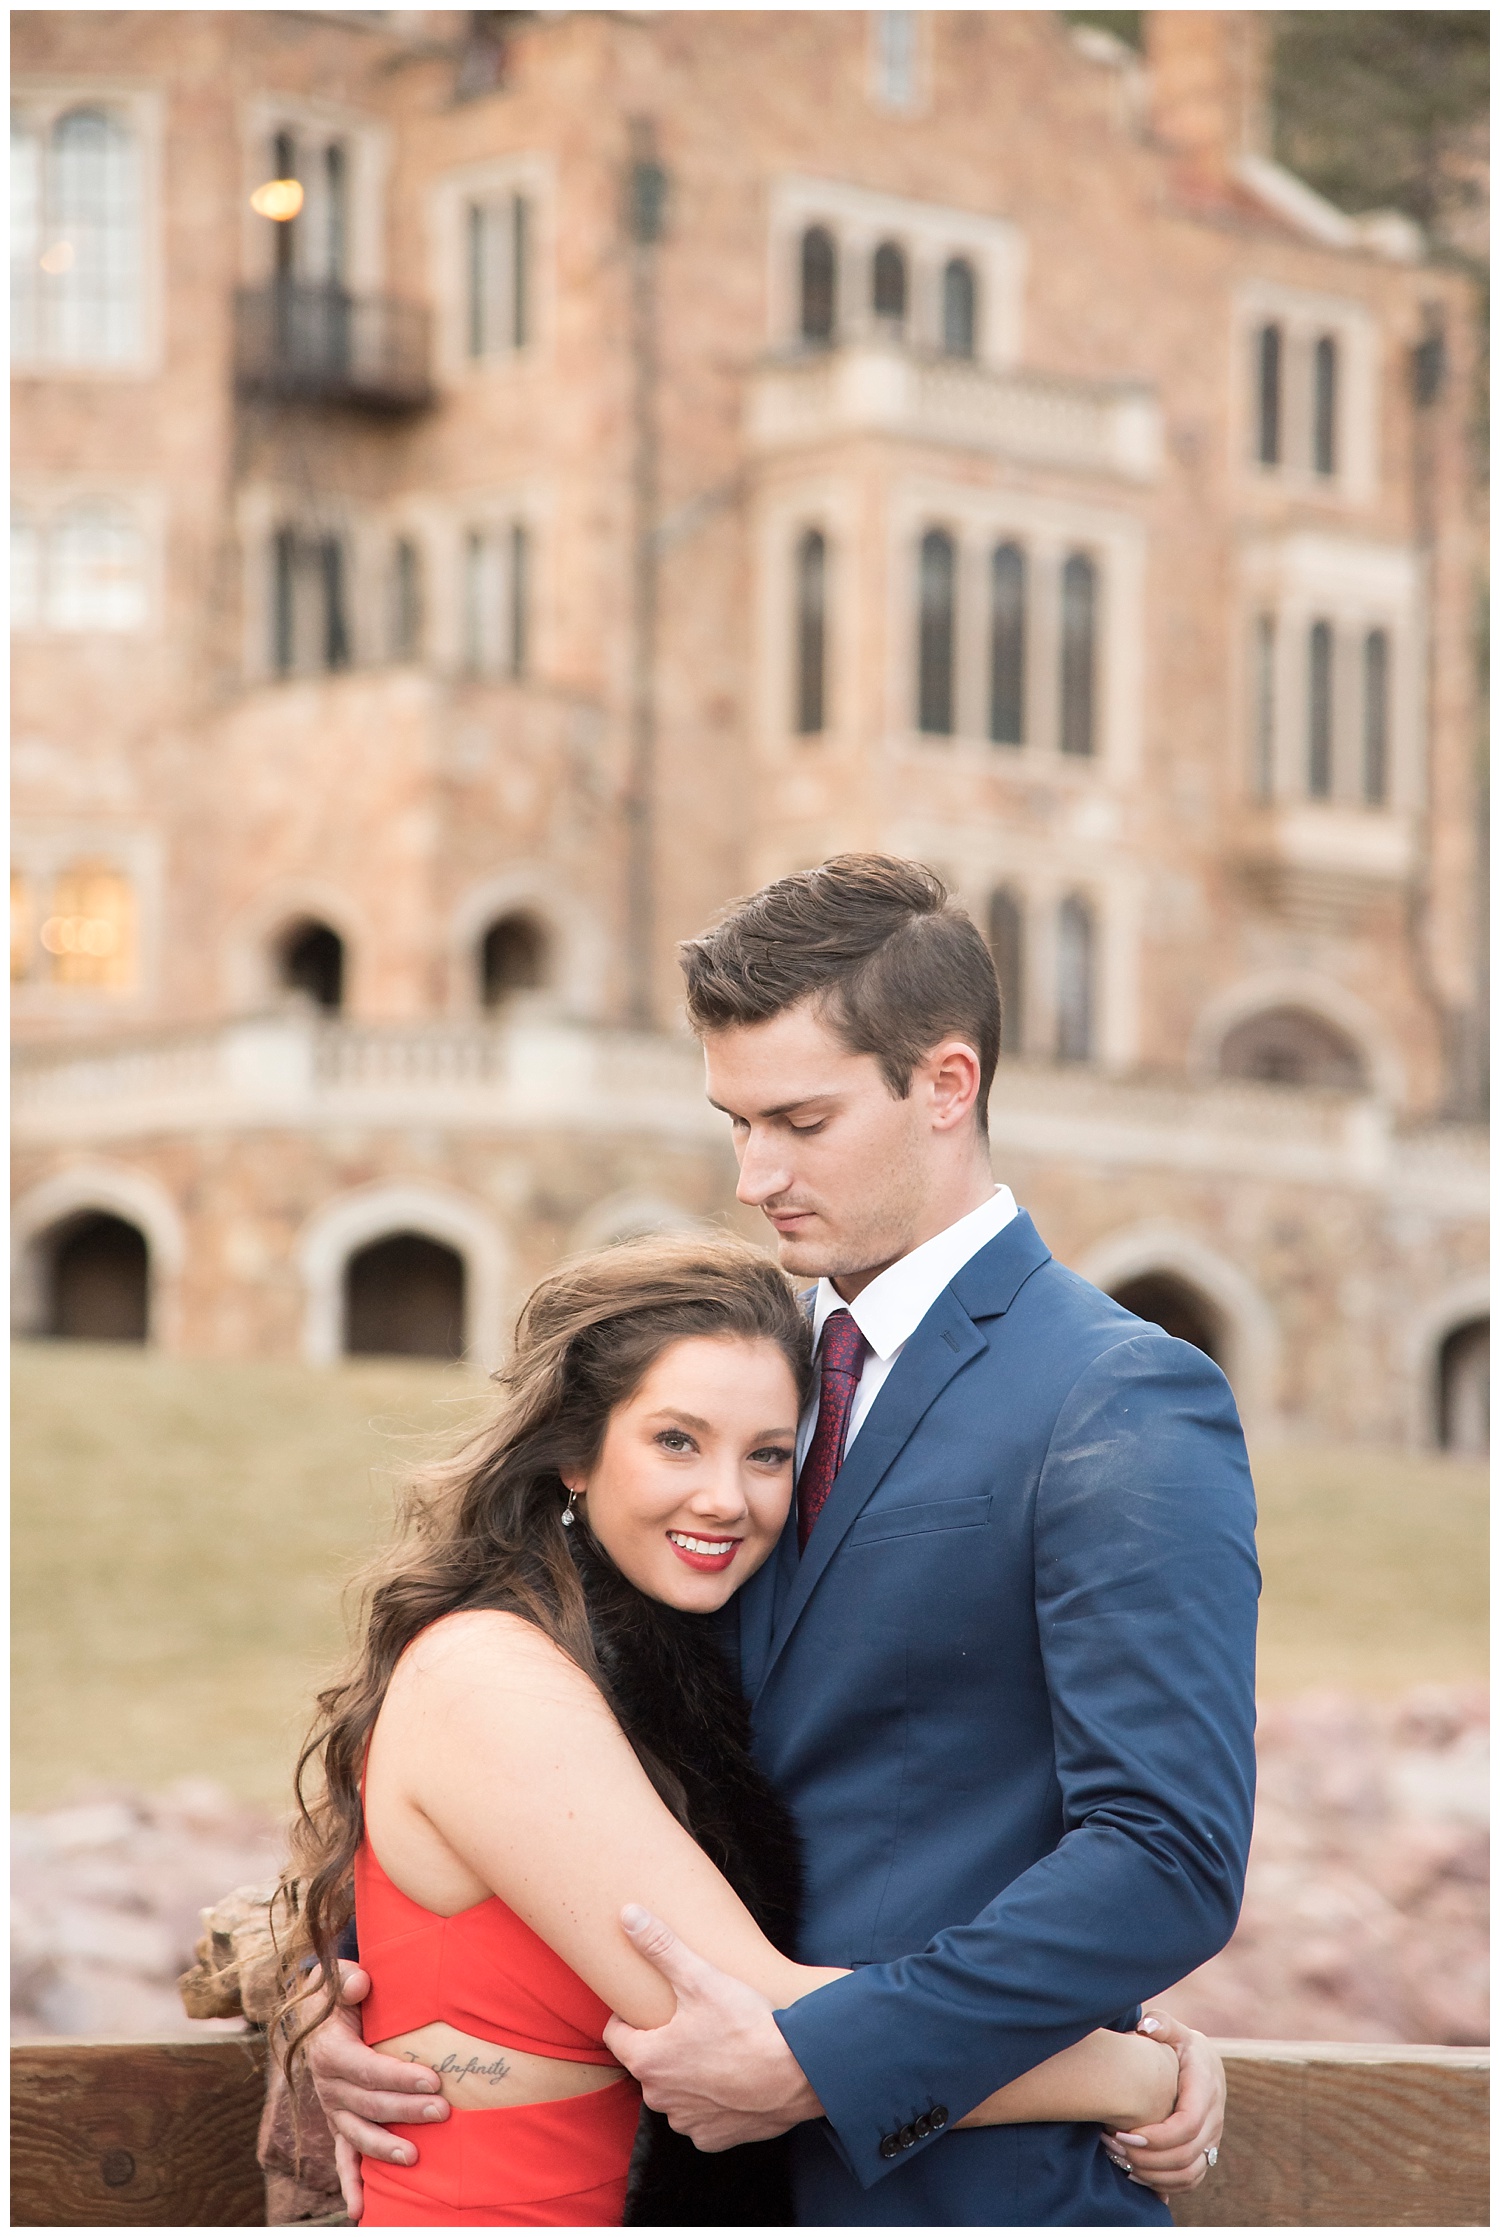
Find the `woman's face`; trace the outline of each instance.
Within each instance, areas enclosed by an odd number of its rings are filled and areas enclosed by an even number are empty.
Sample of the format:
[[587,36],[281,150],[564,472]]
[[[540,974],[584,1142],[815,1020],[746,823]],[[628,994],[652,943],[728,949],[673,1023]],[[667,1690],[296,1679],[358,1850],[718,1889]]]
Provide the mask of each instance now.
[[780,1349],[767,1339],[695,1337],[676,1341],[658,1356],[635,1393],[611,1412],[599,1456],[587,1473],[569,1481],[596,1539],[623,1574],[650,1597],[701,1614],[718,1609],[763,1562],[780,1534],[791,1501],[798,1406],[795,1378]]

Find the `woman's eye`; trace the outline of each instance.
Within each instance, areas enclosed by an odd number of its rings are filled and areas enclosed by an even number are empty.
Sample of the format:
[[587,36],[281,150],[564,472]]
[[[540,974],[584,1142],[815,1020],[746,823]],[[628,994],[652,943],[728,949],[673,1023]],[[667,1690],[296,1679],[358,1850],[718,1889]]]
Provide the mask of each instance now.
[[656,1441],[663,1449],[674,1452],[690,1451],[694,1449],[693,1441],[686,1433],[679,1430],[668,1430],[658,1434]]
[[752,1461],[771,1467],[779,1468],[787,1464],[793,1457],[792,1449],[785,1446],[773,1445],[758,1449],[749,1456]]

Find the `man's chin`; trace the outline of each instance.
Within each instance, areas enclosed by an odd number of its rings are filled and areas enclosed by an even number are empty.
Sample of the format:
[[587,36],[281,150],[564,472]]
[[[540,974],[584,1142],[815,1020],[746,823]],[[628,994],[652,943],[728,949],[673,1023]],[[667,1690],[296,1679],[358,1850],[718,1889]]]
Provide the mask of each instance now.
[[818,1277],[828,1271],[829,1247],[812,1236],[798,1233],[782,1234],[778,1232],[776,1242],[778,1259],[782,1269],[790,1274]]

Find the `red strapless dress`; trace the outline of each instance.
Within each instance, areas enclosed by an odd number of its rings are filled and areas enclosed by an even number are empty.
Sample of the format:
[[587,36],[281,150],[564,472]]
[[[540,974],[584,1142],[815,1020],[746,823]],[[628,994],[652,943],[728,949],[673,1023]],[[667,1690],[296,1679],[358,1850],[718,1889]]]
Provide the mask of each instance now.
[[[360,1959],[373,1984],[361,2011],[365,2041],[378,2043],[437,2021],[519,2050],[586,2064],[614,2065],[601,2037],[609,2009],[507,1905],[493,1897],[445,1920],[403,1895],[384,1873],[366,1839],[355,1856],[355,1890]],[[419,2156],[411,2168],[363,2157],[364,2209],[360,2226],[616,2226],[622,2223],[628,2169],[640,2111],[639,2086],[628,2077],[598,2090],[558,2101],[476,2111],[453,2109],[444,2123],[394,2125],[389,2133],[411,2140]]]

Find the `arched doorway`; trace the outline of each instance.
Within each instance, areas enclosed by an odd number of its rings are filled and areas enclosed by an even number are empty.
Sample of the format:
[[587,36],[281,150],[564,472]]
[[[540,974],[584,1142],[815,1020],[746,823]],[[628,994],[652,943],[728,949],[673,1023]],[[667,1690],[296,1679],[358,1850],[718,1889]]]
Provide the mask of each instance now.
[[448,1359],[460,1359],[465,1349],[465,1266],[457,1251],[427,1236],[409,1231],[383,1236],[352,1253],[344,1272],[344,1351],[352,1356],[391,1355]]
[[1224,1334],[1221,1316],[1199,1291],[1176,1274],[1152,1271],[1140,1274],[1111,1288],[1114,1301],[1171,1336],[1194,1345],[1216,1363],[1223,1366]]
[[149,1331],[149,1251],[140,1228],[112,1214],[86,1210],[59,1224],[44,1245],[47,1258],[47,1301],[43,1333],[64,1340],[145,1344]]
[[1354,1092],[1364,1091],[1368,1083],[1364,1056],[1354,1042],[1328,1021],[1309,1010],[1292,1007],[1266,1009],[1236,1024],[1224,1037],[1219,1054],[1219,1069],[1223,1076]]
[[1468,1321],[1450,1331],[1440,1347],[1438,1360],[1437,1425],[1440,1448],[1462,1455],[1484,1456],[1489,1446],[1489,1322],[1487,1316]]
[[343,940],[330,926],[316,920],[300,919],[284,931],[277,949],[277,976],[280,986],[300,993],[324,1010],[335,1013],[343,1007],[345,956]]
[[542,926],[531,915],[514,911],[489,924],[480,941],[479,962],[481,1000],[486,1009],[499,1009],[513,994],[535,990],[545,985],[548,973],[548,941]]

